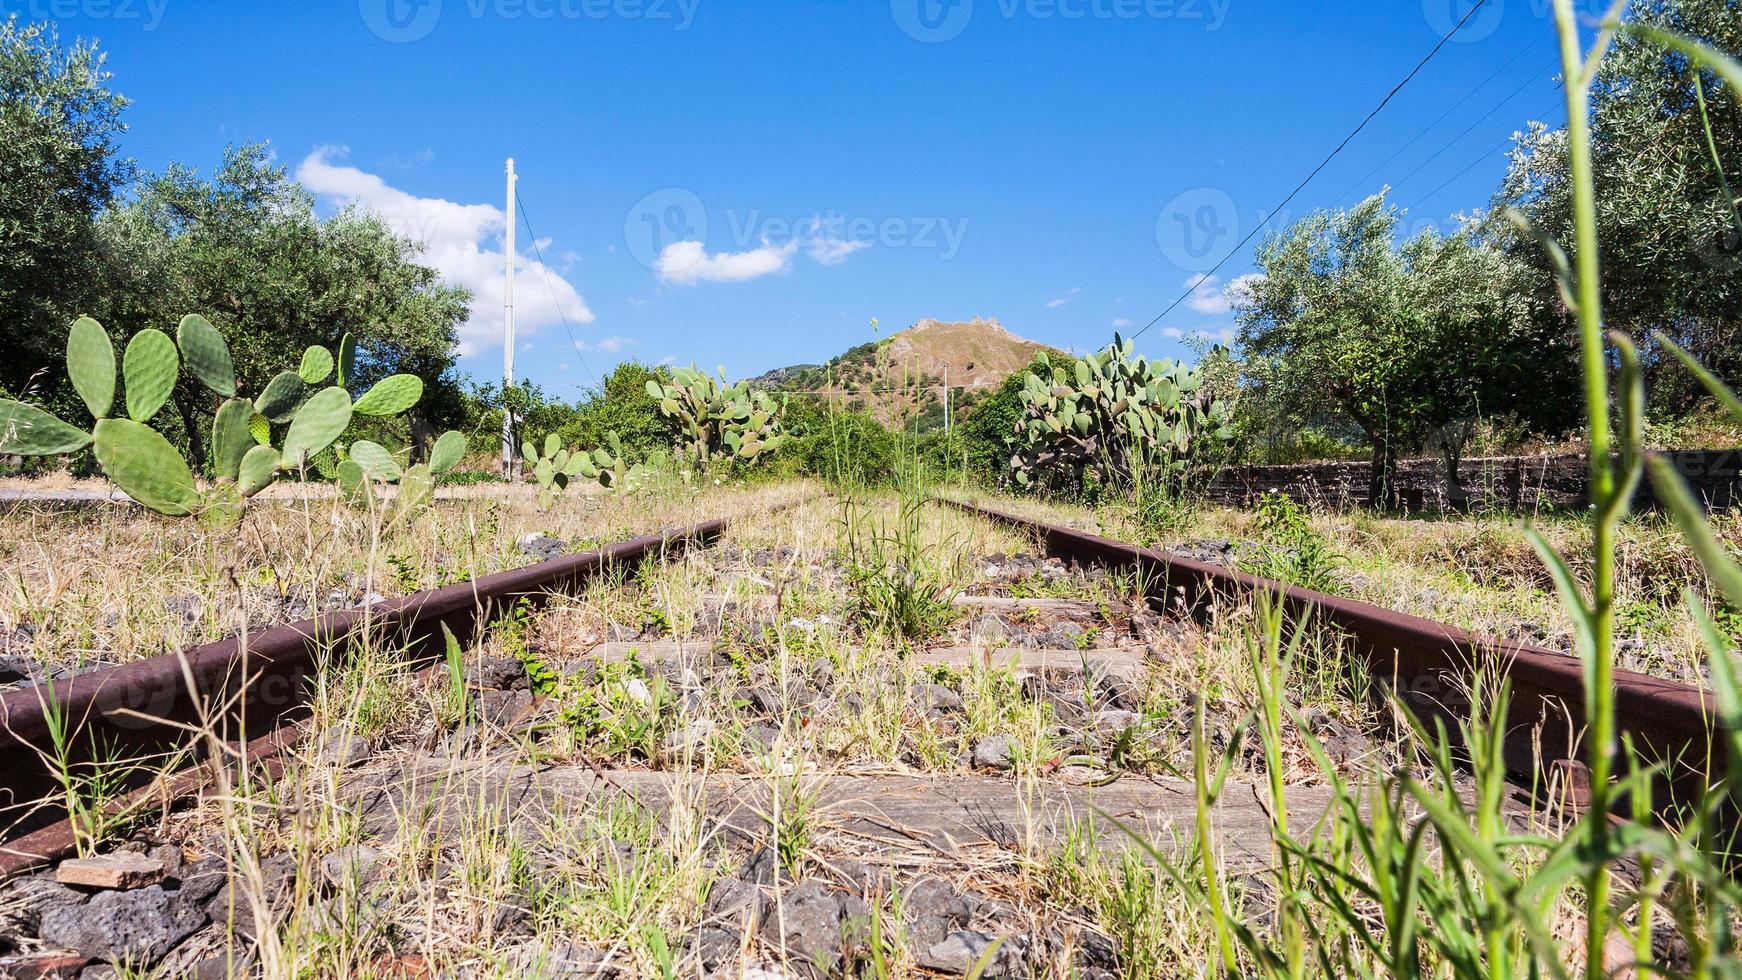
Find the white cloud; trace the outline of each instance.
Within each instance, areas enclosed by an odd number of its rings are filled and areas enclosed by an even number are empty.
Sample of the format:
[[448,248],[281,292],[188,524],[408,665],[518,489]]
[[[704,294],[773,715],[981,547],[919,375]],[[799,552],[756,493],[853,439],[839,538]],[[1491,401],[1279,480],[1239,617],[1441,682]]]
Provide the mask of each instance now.
[[558,367],[560,371],[566,371],[570,370],[570,363],[566,361],[559,363]]
[[1229,311],[1229,304],[1219,285],[1219,278],[1211,273],[1188,278],[1183,285],[1190,291],[1187,301],[1188,307],[1197,312],[1207,314],[1223,314]]
[[1259,273],[1249,273],[1237,277],[1231,281],[1225,289],[1224,294],[1231,304],[1237,304],[1251,300],[1252,295],[1252,287],[1263,280],[1263,275]]
[[1073,287],[1062,295],[1049,301],[1045,306],[1049,309],[1055,309],[1063,306],[1070,302],[1080,291],[1080,287]]
[[1173,327],[1169,327],[1162,330],[1163,335],[1172,339],[1183,339],[1184,334],[1181,329]]
[[1216,275],[1207,274],[1189,278],[1182,285],[1191,291],[1186,304],[1196,312],[1212,315],[1226,314],[1231,311],[1233,305],[1249,296],[1251,284],[1260,278],[1258,274],[1247,274],[1239,276],[1224,285]]
[[617,353],[637,343],[633,338],[617,336],[611,336],[600,339],[596,346],[599,351],[607,353]]
[[703,282],[740,282],[771,274],[787,272],[798,246],[796,239],[778,247],[765,242],[760,248],[742,252],[708,254],[702,242],[685,240],[671,243],[664,248],[658,260],[658,274],[665,281],[683,285],[693,285]]
[[1132,325],[1133,321],[1127,318],[1117,318],[1112,321],[1111,326],[1116,329],[1120,329],[1128,327]]
[[677,360],[675,355],[668,354],[657,361],[655,366],[671,366],[676,364]]
[[831,266],[843,263],[853,253],[868,246],[868,242],[833,237],[820,217],[812,219],[806,230],[808,239],[806,248],[808,256],[820,265]]
[[[339,205],[354,205],[376,213],[400,234],[426,243],[419,260],[437,270],[447,282],[467,287],[473,294],[470,319],[459,327],[458,353],[466,356],[500,346],[503,329],[505,256],[502,239],[506,224],[503,209],[487,204],[462,204],[437,198],[421,198],[388,185],[381,177],[337,163],[347,152],[344,147],[318,146],[297,168],[295,178],[314,194]],[[525,254],[517,255],[515,281],[517,331],[531,334],[566,319],[572,324],[592,323],[596,318],[579,292],[555,270],[545,268]]]
[[825,238],[817,238],[810,243],[807,254],[820,265],[829,266],[841,264],[853,253],[868,246],[866,242]]

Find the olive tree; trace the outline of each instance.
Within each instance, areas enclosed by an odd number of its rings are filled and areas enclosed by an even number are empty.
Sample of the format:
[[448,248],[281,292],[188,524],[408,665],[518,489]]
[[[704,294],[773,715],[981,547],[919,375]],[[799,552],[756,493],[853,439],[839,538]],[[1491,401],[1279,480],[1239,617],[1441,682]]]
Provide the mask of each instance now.
[[1548,288],[1531,271],[1482,240],[1480,229],[1468,223],[1450,236],[1428,230],[1398,245],[1396,236],[1399,214],[1379,193],[1351,209],[1318,212],[1267,238],[1258,251],[1259,272],[1233,297],[1246,380],[1252,395],[1298,418],[1340,417],[1357,425],[1371,447],[1373,463],[1368,497],[1375,506],[1396,507],[1395,473],[1400,456],[1420,449],[1436,434],[1448,446],[1449,490],[1457,497],[1456,463],[1473,417],[1523,412],[1542,425],[1556,424],[1533,394],[1562,377],[1576,364],[1564,332],[1537,310]]

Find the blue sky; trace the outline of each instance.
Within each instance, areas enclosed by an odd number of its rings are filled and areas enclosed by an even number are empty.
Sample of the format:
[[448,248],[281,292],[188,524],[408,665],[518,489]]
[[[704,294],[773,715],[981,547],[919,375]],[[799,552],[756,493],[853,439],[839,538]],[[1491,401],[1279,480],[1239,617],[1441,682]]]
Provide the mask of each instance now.
[[[625,357],[725,365],[733,377],[828,356],[869,338],[873,316],[888,334],[919,319],[994,316],[1020,335],[1084,350],[1107,342],[1117,323],[1145,324],[1257,222],[1467,10],[1467,0],[1307,3],[1296,0],[564,0],[0,0],[0,10],[60,20],[63,34],[98,37],[130,107],[125,151],[152,170],[177,160],[209,171],[228,142],[262,140],[332,208],[348,201],[368,205],[431,245],[429,260],[480,292],[474,321],[464,330],[464,369],[500,376],[503,159],[516,157],[523,203],[548,267],[536,266],[525,225],[520,230],[518,373],[566,393]],[[1411,229],[1484,204],[1504,171],[1503,141],[1532,118],[1561,119],[1548,0],[1491,0],[1467,28],[1280,217],[1353,201],[1389,182]],[[1227,329],[1216,288],[1205,288],[1142,338],[1153,355],[1186,355],[1181,336]],[[1248,247],[1218,276],[1216,287],[1251,269]]]

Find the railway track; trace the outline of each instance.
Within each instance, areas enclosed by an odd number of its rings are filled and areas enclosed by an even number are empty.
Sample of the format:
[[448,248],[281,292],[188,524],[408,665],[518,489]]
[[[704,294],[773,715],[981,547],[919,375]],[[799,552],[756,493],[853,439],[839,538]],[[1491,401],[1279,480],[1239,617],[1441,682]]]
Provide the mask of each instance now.
[[[1314,619],[1341,632],[1377,678],[1425,719],[1443,718],[1452,732],[1469,708],[1465,698],[1473,674],[1482,670],[1511,679],[1514,696],[1505,726],[1505,758],[1523,784],[1540,791],[1558,780],[1576,805],[1583,802],[1581,778],[1589,772],[1580,759],[1579,738],[1585,727],[1585,681],[1581,662],[1560,652],[1521,643],[1480,637],[1462,629],[1366,603],[1262,579],[1227,568],[1124,543],[1065,526],[1028,519],[968,502],[947,500],[943,503],[1034,535],[1051,554],[1073,561],[1137,569],[1149,600],[1162,608],[1197,611],[1217,600],[1247,601],[1261,592],[1275,597],[1292,620]],[[1709,692],[1686,684],[1620,669],[1615,674],[1618,728],[1646,762],[1664,767],[1655,802],[1666,808],[1697,797],[1712,773],[1723,771],[1722,741],[1714,737],[1717,705]]]
[[[922,599],[937,628],[918,636],[874,620],[875,579],[845,546],[837,502],[808,500],[767,519],[717,520],[188,651],[79,677],[54,691],[54,712],[34,690],[5,693],[0,753],[15,816],[1,856],[0,976],[128,957],[169,973],[281,956],[254,940],[264,930],[361,928],[364,938],[312,972],[439,973],[451,969],[639,976],[668,955],[688,973],[747,967],[830,973],[864,964],[879,941],[905,966],[959,976],[984,957],[993,974],[1119,975],[1167,938],[1120,920],[1120,890],[1142,879],[1161,908],[1169,885],[1149,863],[1127,863],[1135,838],[1176,847],[1202,815],[1191,775],[1193,730],[1234,755],[1235,772],[1213,810],[1221,863],[1262,897],[1276,856],[1268,841],[1279,807],[1309,826],[1335,805],[1296,731],[1287,736],[1283,798],[1273,798],[1261,760],[1238,750],[1238,704],[1218,705],[1210,662],[1240,637],[1201,611],[1271,591],[1293,617],[1314,617],[1347,638],[1389,684],[1423,713],[1456,716],[1469,665],[1506,664],[1517,690],[1507,755],[1527,783],[1565,783],[1576,754],[1580,676],[1575,661],[1547,650],[1485,642],[1453,628],[965,503],[936,508],[925,553],[965,558]],[[187,726],[213,714],[263,773],[251,815],[215,822],[211,800],[108,843],[160,866],[142,889],[66,895],[52,883],[79,838],[70,821],[25,806],[60,790],[46,757],[56,716],[72,721],[82,743],[160,758],[190,742]],[[1692,778],[1712,750],[1705,696],[1680,684],[1623,676],[1623,728]],[[355,691],[346,712],[309,704],[310,676],[366,634],[392,638],[406,665],[440,664],[444,630],[467,640],[462,685],[439,669],[380,675]],[[1315,689],[1310,734],[1348,776],[1407,764],[1373,705]],[[107,947],[134,898],[149,891],[193,925],[144,948]],[[138,788],[116,805],[160,805],[211,785],[206,761]],[[8,902],[24,904],[17,948],[4,941]],[[357,707],[379,693],[378,720]]]
[[[64,810],[42,805],[63,789],[57,766],[86,767],[105,757],[120,765],[155,760],[144,780],[156,781],[162,769],[185,769],[200,749],[188,726],[214,726],[226,741],[250,746],[249,757],[265,760],[276,755],[286,743],[279,730],[306,711],[311,679],[317,670],[337,668],[352,645],[367,637],[399,647],[407,664],[430,663],[440,655],[443,630],[461,638],[520,601],[537,603],[617,566],[631,566],[674,547],[716,539],[729,522],[719,518],[678,530],[652,533],[613,545],[351,610],[249,632],[185,651],[76,675],[49,688],[37,687],[0,693],[0,769],[9,775],[0,794],[0,880],[70,852],[75,835]],[[114,801],[128,809],[165,794],[159,785]],[[171,796],[187,794],[201,784],[197,772],[173,780]],[[142,790],[138,785],[121,785],[116,790]]]

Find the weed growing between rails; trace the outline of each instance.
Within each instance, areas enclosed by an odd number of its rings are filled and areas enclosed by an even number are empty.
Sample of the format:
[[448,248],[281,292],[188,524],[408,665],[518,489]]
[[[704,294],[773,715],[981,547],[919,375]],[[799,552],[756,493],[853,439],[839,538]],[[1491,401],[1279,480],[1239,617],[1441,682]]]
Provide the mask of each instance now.
[[654,490],[635,495],[572,495],[549,513],[538,510],[534,487],[497,487],[438,503],[414,520],[386,524],[374,513],[334,499],[270,500],[263,495],[234,528],[216,529],[197,521],[167,520],[135,508],[55,511],[10,505],[0,520],[0,652],[30,683],[63,671],[78,672],[214,641],[241,629],[285,623],[489,574],[631,537],[657,527],[689,524],[697,512],[732,516],[819,493],[815,484],[790,483],[755,487]]
[[[1726,645],[1712,629],[1707,633],[1730,766],[1698,800],[1678,803],[1667,830],[1653,813],[1654,768],[1617,740],[1615,720],[1617,553],[1629,497],[1642,471],[1643,396],[1637,355],[1627,338],[1602,333],[1587,96],[1598,66],[1620,25],[1613,9],[1588,55],[1583,52],[1570,0],[1556,0],[1570,119],[1569,140],[1578,239],[1572,262],[1560,258],[1564,294],[1578,317],[1584,348],[1594,494],[1588,570],[1581,577],[1541,535],[1531,534],[1565,605],[1585,671],[1584,748],[1591,775],[1589,812],[1536,819],[1520,828],[1506,809],[1502,747],[1511,692],[1506,679],[1478,676],[1467,695],[1470,717],[1454,731],[1418,720],[1399,701],[1395,708],[1422,767],[1352,781],[1332,772],[1318,739],[1307,740],[1334,793],[1331,811],[1309,827],[1291,819],[1287,802],[1273,798],[1270,838],[1278,854],[1271,900],[1260,910],[1227,901],[1231,883],[1213,864],[1214,847],[1206,844],[1194,869],[1152,850],[1216,925],[1214,972],[1296,977],[1304,974],[1468,977],[1669,974],[1702,977],[1732,975],[1739,967],[1735,925],[1742,917],[1742,894],[1731,874],[1735,858],[1726,834],[1740,796],[1742,692]],[[1309,726],[1287,697],[1294,652],[1278,613],[1270,611],[1254,648],[1253,673],[1259,680],[1261,708],[1241,729],[1257,742],[1271,772],[1281,731]],[[1732,599],[1742,595],[1742,576],[1666,463],[1657,462],[1652,472],[1715,584]],[[1225,750],[1215,766],[1200,734],[1194,739],[1201,832],[1215,833],[1208,805],[1224,790],[1222,773],[1235,751]],[[1734,86],[1742,82],[1742,68],[1686,42],[1660,38]],[[1742,417],[1742,404],[1704,374],[1701,378]],[[1610,405],[1611,358],[1620,363],[1617,405]]]

